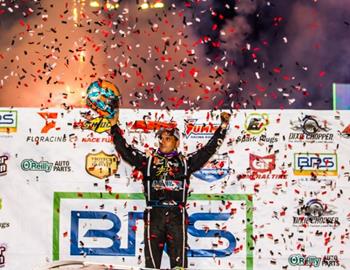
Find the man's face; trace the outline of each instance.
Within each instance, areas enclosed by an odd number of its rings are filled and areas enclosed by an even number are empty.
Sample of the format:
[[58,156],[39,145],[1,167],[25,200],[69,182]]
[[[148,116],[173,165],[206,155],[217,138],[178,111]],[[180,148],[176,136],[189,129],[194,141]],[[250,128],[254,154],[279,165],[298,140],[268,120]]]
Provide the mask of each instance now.
[[179,144],[179,140],[178,140],[172,135],[170,135],[167,131],[163,131],[159,137],[159,150],[164,153],[170,153],[178,148]]

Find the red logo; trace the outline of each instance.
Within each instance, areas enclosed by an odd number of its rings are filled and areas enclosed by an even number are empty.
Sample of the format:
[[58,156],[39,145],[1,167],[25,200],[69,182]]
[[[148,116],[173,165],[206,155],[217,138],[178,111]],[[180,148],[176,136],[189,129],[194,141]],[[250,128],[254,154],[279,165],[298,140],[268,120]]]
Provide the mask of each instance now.
[[219,126],[219,124],[215,124],[211,123],[196,124],[197,120],[197,119],[193,120],[190,120],[186,123],[185,128],[185,133],[187,138],[193,135],[197,136],[204,135],[210,135],[214,133],[217,129]]
[[350,138],[350,124],[341,132],[341,136],[342,136],[346,138]]
[[57,119],[58,113],[46,112],[38,112],[38,113],[45,121],[45,126],[41,128],[41,133],[48,133],[49,131],[50,130],[56,127],[56,122],[52,119]]
[[169,122],[153,121],[137,120],[132,124],[130,128],[132,131],[136,131],[141,130],[145,133],[148,133],[153,131],[157,131],[161,129],[162,128],[166,129],[169,128],[176,128],[177,124],[175,121]]
[[276,166],[275,161],[276,157],[275,154],[273,154],[265,156],[259,156],[252,154],[250,154],[250,167],[253,171],[262,173],[266,172],[270,172],[275,169]]

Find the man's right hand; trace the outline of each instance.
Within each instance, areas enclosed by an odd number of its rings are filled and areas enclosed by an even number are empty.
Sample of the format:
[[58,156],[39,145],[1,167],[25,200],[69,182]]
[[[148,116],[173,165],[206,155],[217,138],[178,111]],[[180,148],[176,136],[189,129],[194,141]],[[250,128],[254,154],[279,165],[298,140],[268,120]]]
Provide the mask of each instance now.
[[109,119],[111,126],[111,127],[117,124],[119,124],[119,110],[117,110],[113,118]]

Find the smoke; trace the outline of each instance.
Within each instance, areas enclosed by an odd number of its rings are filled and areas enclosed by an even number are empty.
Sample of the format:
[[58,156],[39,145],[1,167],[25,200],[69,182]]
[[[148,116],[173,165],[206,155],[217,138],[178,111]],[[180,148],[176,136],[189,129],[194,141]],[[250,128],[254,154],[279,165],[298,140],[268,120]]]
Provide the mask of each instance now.
[[[0,9],[0,30],[2,35],[0,53],[0,106],[58,106],[64,105],[83,106],[85,92],[88,85],[98,78],[104,78],[113,82],[120,88],[123,95],[123,107],[183,109],[194,108],[298,108],[331,109],[331,86],[333,82],[345,83],[349,81],[347,57],[349,53],[347,38],[350,25],[348,16],[350,8],[346,0],[309,1],[301,0],[268,1],[264,0],[209,0],[195,1],[173,0],[164,1],[166,9],[141,10],[134,0],[122,0],[118,10],[109,10],[105,7],[96,9],[77,5],[78,1],[65,2],[49,0],[24,2],[15,7],[12,1],[4,2]],[[79,16],[74,17],[72,12],[75,7]]]

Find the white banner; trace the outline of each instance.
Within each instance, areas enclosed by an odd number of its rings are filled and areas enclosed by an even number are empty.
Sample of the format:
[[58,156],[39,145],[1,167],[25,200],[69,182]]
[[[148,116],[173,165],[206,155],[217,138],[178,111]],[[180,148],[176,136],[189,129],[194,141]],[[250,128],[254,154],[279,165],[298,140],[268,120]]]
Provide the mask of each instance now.
[[[263,111],[246,111],[233,112],[226,141],[205,167],[192,175],[188,207],[190,222],[188,231],[189,239],[189,269],[302,269],[312,267],[319,269],[350,269],[349,242],[350,209],[349,205],[350,191],[350,164],[349,160],[350,144],[350,111],[269,110]],[[57,260],[75,260],[140,267],[144,266],[143,249],[143,212],[145,205],[141,182],[131,167],[120,158],[107,132],[110,127],[106,120],[85,113],[89,111],[81,108],[70,111],[59,109],[41,110],[37,108],[1,108],[0,113],[0,268],[14,270],[35,268]],[[185,153],[191,153],[206,143],[220,123],[220,112],[200,111],[169,111],[123,109],[120,113],[121,126],[129,143],[143,152],[158,148],[153,132],[163,126],[176,126],[183,132],[180,149]],[[162,267],[169,267],[169,261],[164,251]],[[98,127],[98,132],[93,132],[92,127]]]

